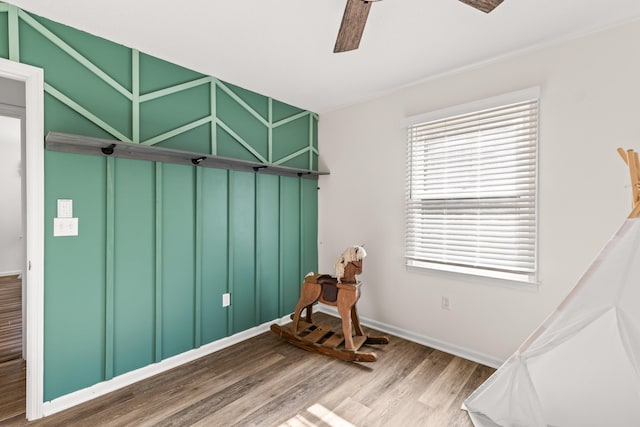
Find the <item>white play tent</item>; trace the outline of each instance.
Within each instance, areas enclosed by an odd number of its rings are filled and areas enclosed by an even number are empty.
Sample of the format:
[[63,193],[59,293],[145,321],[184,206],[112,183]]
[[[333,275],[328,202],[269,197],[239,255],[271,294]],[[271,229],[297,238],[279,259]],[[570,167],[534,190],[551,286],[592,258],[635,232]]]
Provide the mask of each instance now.
[[477,427],[513,426],[606,427],[640,426],[640,174],[636,152],[618,150],[630,169],[634,206],[633,211],[566,298],[555,311],[488,380],[467,399],[463,406]]

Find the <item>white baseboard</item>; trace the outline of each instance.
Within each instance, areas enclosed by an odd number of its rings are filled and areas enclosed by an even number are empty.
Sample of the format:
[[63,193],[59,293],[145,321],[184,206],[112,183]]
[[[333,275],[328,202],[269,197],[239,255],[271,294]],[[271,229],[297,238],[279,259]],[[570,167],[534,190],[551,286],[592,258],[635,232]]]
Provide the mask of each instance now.
[[118,376],[114,378],[68,394],[44,403],[42,408],[44,416],[48,416],[114,391],[163,372],[205,356],[258,335],[269,330],[270,325],[274,323],[283,324],[290,321],[290,315],[271,321],[233,335],[185,352],[158,362]]
[[[449,343],[430,337],[422,335],[364,317],[360,317],[362,324],[368,327],[429,347],[478,363],[494,368],[500,367],[504,361],[489,355]],[[335,307],[318,304],[316,310],[333,316],[340,317]]]
[[21,270],[15,270],[17,271],[12,271],[0,272],[0,277],[11,276],[23,274]]

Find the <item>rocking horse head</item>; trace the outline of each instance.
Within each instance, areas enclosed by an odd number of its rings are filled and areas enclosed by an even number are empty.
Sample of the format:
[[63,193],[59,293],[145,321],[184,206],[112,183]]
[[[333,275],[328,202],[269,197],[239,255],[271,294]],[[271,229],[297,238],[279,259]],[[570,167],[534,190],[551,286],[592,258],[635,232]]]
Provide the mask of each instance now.
[[362,273],[362,265],[364,257],[367,255],[363,247],[354,245],[346,249],[336,262],[335,265],[335,274],[339,283],[343,282],[348,283],[357,283],[355,276]]

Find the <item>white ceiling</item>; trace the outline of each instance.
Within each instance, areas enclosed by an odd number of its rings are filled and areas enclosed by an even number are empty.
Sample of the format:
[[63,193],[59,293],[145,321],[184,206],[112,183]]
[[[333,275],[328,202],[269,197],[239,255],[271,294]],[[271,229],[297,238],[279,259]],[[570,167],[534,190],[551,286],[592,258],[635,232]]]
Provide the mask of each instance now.
[[411,83],[513,52],[565,38],[584,34],[640,18],[640,0],[507,0],[490,14],[486,15],[456,0],[386,0],[373,4],[359,50],[338,54],[332,53],[346,0],[183,0],[174,2],[145,0],[80,1],[74,0],[4,0],[26,10],[184,66],[305,109],[321,113],[377,96]]

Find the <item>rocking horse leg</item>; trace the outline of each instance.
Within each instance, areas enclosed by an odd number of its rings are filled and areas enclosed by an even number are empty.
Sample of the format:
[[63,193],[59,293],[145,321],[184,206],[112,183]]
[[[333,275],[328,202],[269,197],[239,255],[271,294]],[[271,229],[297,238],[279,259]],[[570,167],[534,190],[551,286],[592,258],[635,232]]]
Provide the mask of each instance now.
[[307,318],[310,319],[310,314],[309,307],[319,298],[321,291],[321,286],[316,283],[304,282],[301,288],[301,294],[294,311],[294,315],[292,325],[292,332],[297,335],[298,331],[298,327],[301,314],[303,309],[307,308]]
[[305,319],[307,323],[313,323],[312,318],[312,314],[313,304],[310,304],[306,306],[306,317]]
[[353,341],[352,333],[351,316],[350,318],[351,307],[347,304],[341,304],[339,300],[338,311],[341,317],[342,321],[342,327],[345,343],[344,345],[346,350],[351,351],[356,351]]
[[360,323],[359,318],[356,307],[355,303],[351,309],[351,317],[355,332],[355,335],[360,336],[364,336],[363,330]]
[[345,349],[351,351],[356,351],[356,349],[353,341],[352,330],[352,322],[353,310],[358,299],[358,290],[355,285],[345,284],[338,284],[339,289],[337,301],[337,308],[342,320],[342,326],[345,343]]
[[337,300],[338,311],[342,320],[342,332],[344,335],[344,348],[350,351],[354,351],[357,350],[353,342],[353,338],[351,326],[351,313],[358,300],[357,288],[345,285],[341,286],[339,285],[340,289],[338,292],[338,302]]

